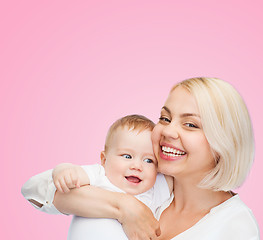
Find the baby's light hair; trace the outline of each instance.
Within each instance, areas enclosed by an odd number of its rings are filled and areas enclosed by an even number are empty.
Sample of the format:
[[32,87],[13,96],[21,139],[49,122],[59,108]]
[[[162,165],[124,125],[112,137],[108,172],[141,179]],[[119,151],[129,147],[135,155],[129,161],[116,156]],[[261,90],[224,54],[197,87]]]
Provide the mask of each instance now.
[[146,130],[152,131],[155,125],[156,124],[146,117],[142,115],[132,114],[134,115],[128,115],[117,120],[111,125],[109,129],[106,137],[104,151],[106,152],[108,148],[109,144],[110,141],[113,134],[118,128],[123,127],[121,128],[127,127],[129,131],[132,131],[137,130],[138,132],[139,133]]
[[215,158],[215,166],[200,183],[199,186],[205,188],[217,191],[221,190],[226,191],[239,187],[244,181],[252,165],[254,157],[254,141],[252,125],[247,108],[242,98],[232,85],[222,80],[215,78],[196,78],[188,79],[179,83],[172,88],[171,92],[179,86],[186,88],[195,98],[199,108],[203,130],[213,153]]

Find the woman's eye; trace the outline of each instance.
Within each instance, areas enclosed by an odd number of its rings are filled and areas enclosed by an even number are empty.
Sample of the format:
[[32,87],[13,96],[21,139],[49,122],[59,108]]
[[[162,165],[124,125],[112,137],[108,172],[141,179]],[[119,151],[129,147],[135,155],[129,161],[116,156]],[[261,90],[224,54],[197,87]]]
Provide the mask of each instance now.
[[149,159],[145,159],[144,162],[149,163],[153,163],[153,160]]
[[122,156],[127,159],[131,159],[132,158],[131,155],[127,154],[123,154]]
[[170,123],[171,121],[169,118],[161,116],[159,119],[160,122],[165,122]]
[[185,126],[192,128],[198,128],[198,126],[192,123],[186,123]]

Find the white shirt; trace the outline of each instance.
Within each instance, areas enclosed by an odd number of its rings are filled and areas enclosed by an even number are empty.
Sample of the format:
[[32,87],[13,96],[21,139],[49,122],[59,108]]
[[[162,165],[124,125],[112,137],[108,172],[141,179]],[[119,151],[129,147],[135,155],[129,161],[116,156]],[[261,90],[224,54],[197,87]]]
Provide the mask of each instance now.
[[[236,195],[219,205],[211,209],[211,211],[197,223],[193,226],[175,237],[171,240],[258,240],[260,239],[258,226],[255,218],[252,212],[241,200],[238,195]],[[52,170],[48,171],[35,176],[28,180],[24,185],[22,189],[22,193],[26,199],[33,199],[43,204],[43,208],[39,208],[33,204],[37,208],[42,211],[49,213],[61,213],[52,205],[54,194],[56,189],[53,183],[52,176]],[[68,239],[80,240],[89,239],[100,239],[95,237],[86,237],[92,232],[88,232],[86,227],[89,225],[91,228],[93,223],[99,228],[101,234],[108,233],[108,230],[104,231],[108,219],[101,219],[99,224],[92,220],[89,222],[87,218],[75,217],[74,215],[70,228]],[[158,220],[162,213],[170,204],[173,199],[173,195],[163,203],[161,207],[157,209],[156,216]],[[165,192],[169,192],[167,187],[166,180],[164,184],[160,182],[161,189],[162,187]],[[120,235],[114,238],[117,239],[125,239],[126,236],[119,236],[124,234],[123,231],[117,231]],[[119,229],[122,226],[116,221],[114,220],[110,223]],[[115,234],[105,234],[108,236],[103,239],[113,239]],[[159,195],[163,195],[160,191]],[[92,175],[90,178],[93,179]]]
[[[74,216],[71,223],[68,236],[68,240],[100,239],[127,239],[121,225],[117,220],[111,219],[97,219]],[[40,208],[32,204],[35,207],[41,211],[52,214],[59,214],[59,212],[52,203],[56,189],[52,179],[52,169],[32,177],[22,186],[22,194],[27,199],[33,199],[44,205]],[[154,214],[160,206],[170,198],[169,188],[164,176],[158,172],[154,186],[147,192],[134,196],[148,206]],[[95,165],[83,166],[83,168],[88,174],[90,181],[90,185],[97,186],[104,189],[117,192],[124,192],[109,181],[105,174],[104,168],[98,164]]]
[[[193,226],[180,234],[170,240],[260,240],[260,235],[258,225],[254,216],[252,212],[239,197],[237,194],[226,201],[219,205],[211,209],[209,213],[206,215]],[[173,199],[173,193],[171,198],[158,209],[157,214],[157,219],[159,219],[163,211],[169,206]]]

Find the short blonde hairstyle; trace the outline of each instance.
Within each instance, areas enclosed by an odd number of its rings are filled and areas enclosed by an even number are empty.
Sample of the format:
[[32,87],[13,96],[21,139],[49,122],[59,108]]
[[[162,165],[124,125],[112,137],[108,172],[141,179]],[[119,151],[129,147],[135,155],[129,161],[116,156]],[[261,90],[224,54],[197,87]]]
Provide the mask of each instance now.
[[131,131],[137,130],[139,133],[146,130],[152,131],[156,124],[146,117],[141,115],[134,114],[132,115],[128,115],[119,119],[112,124],[109,129],[106,137],[104,151],[106,152],[107,150],[113,134],[118,128],[122,127],[122,128],[126,127]]
[[193,78],[182,81],[173,87],[171,91],[173,91],[176,87],[181,86],[187,89],[195,98],[199,108],[204,133],[215,157],[215,167],[199,184],[200,187],[210,189],[217,191],[221,190],[226,191],[239,187],[244,181],[250,170],[254,157],[254,141],[252,125],[247,108],[240,94],[228,83],[222,80],[215,78]]

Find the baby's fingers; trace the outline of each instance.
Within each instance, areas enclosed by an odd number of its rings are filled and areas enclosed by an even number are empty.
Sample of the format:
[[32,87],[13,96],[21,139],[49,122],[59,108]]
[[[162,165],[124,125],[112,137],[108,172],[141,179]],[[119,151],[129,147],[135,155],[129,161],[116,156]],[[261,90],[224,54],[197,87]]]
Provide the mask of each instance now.
[[64,178],[61,178],[59,181],[62,191],[62,193],[68,193],[70,190]]
[[64,176],[64,180],[67,187],[69,189],[75,188],[75,180],[73,180],[71,174],[68,174]]
[[54,184],[57,190],[58,191],[62,193],[64,193],[63,189],[62,188],[59,180],[55,180],[57,181],[54,181]]
[[79,175],[74,171],[75,172],[71,172],[70,177],[71,177],[71,181],[72,185],[71,188],[73,188],[78,187],[76,188],[80,187],[80,182]]

